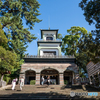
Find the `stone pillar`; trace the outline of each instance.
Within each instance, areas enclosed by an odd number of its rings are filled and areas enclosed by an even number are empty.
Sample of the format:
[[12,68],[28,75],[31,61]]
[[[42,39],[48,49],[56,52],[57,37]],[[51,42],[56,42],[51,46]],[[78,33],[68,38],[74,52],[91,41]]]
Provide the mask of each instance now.
[[64,77],[63,73],[59,73],[59,77],[60,85],[64,85]]
[[40,73],[36,73],[36,85],[40,85]]

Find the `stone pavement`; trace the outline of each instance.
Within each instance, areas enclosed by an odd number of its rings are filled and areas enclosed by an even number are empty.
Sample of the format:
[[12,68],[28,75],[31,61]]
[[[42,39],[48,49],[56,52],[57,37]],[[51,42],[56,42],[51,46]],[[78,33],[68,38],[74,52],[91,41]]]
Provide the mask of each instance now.
[[[76,99],[75,100],[79,99],[77,100],[82,100],[86,99],[84,100],[91,99],[89,100],[95,99],[93,100],[97,99],[99,100],[100,98],[100,90],[98,90],[94,88],[87,86],[86,87],[86,91],[83,90],[82,87],[83,86],[69,86],[53,85],[42,85],[44,86],[38,85],[26,85],[24,86],[22,91],[21,92],[18,84],[15,89],[16,90],[11,90],[11,87],[6,88],[8,89],[0,90],[0,100],[7,100],[5,99],[10,100],[31,100],[29,99],[33,100],[31,99],[37,100],[41,100],[39,99],[44,100],[48,99],[51,100],[49,99],[61,100],[65,99],[65,100],[69,99],[72,100]],[[70,96],[70,92],[72,92],[72,91],[76,93],[76,92],[80,93],[79,92],[97,92],[98,94],[98,96],[76,96],[72,97]]]
[[0,87],[0,90],[6,89],[12,86],[10,85],[6,85],[8,86]]

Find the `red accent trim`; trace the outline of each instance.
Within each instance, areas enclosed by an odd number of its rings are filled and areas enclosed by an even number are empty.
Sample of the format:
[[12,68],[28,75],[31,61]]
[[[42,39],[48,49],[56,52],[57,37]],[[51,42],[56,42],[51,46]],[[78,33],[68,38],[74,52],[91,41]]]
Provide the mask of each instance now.
[[91,61],[90,61],[85,65],[87,66]]

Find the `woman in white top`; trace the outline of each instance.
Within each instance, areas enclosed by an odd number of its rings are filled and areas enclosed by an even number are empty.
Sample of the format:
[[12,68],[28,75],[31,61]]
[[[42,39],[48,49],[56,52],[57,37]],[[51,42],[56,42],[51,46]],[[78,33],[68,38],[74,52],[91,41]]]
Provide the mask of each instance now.
[[42,86],[44,83],[44,77],[42,75],[41,82]]
[[16,83],[18,80],[16,77],[14,80],[13,78],[12,85],[12,90],[14,90],[16,85]]
[[24,78],[22,76],[19,81],[20,87],[21,91],[22,90],[22,86],[24,86]]

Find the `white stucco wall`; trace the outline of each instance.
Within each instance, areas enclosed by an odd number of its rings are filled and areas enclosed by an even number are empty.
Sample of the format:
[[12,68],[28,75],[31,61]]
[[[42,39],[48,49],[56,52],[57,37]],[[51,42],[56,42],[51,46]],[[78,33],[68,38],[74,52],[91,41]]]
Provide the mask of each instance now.
[[43,56],[43,51],[55,51],[56,52],[56,56],[60,55],[58,53],[58,49],[41,49],[40,52],[40,56]]

